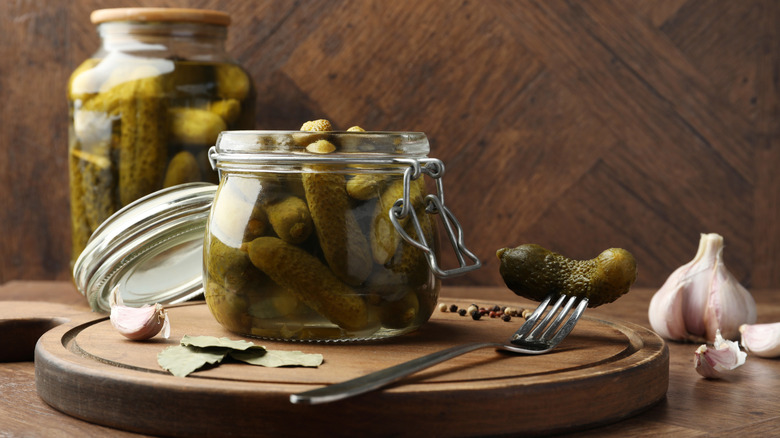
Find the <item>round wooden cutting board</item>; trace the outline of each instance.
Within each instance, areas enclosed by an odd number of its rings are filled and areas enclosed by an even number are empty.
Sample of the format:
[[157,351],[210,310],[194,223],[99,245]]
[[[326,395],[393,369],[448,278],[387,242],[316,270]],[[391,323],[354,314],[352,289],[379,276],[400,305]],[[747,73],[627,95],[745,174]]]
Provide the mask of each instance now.
[[[270,349],[322,353],[325,362],[318,368],[268,368],[228,362],[180,379],[160,369],[155,356],[166,347],[177,344],[183,335],[209,335],[242,339],[218,326],[203,303],[191,303],[168,308],[173,330],[170,339],[155,338],[144,342],[132,342],[119,335],[106,319],[93,314],[78,316],[44,334],[37,343],[35,354],[36,386],[42,399],[62,412],[91,422],[140,433],[170,436],[387,436],[537,434],[563,431],[608,423],[636,414],[665,397],[668,383],[669,352],[661,338],[642,326],[583,317],[569,337],[552,353],[536,356],[519,356],[488,349],[479,350],[422,371],[390,387],[350,399],[319,405],[294,405],[288,400],[291,394],[346,380],[456,344],[489,340],[504,341],[520,326],[521,317],[508,322],[487,318],[477,321],[451,313],[435,312],[430,322],[414,333],[393,340],[364,343],[291,343],[251,340]],[[470,302],[454,302],[462,306]]]

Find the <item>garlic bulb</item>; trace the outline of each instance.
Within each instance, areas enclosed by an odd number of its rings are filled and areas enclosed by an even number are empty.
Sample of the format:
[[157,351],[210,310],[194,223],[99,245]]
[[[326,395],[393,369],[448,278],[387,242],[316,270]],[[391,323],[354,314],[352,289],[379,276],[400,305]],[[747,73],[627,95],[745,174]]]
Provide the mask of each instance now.
[[648,314],[651,326],[659,335],[667,339],[685,341],[714,341],[717,330],[721,331],[726,338],[735,340],[739,335],[739,325],[755,323],[756,317],[756,304],[749,292],[741,285],[726,267],[722,259],[723,237],[714,233],[702,235],[697,253],[693,260],[675,270],[653,297],[650,303]]
[[162,336],[167,339],[170,334],[170,325],[168,316],[162,305],[158,304],[151,306],[147,305],[137,308],[124,306],[123,301],[120,295],[115,288],[111,293],[109,300],[111,309],[110,316],[110,321],[113,327],[122,335],[132,340],[145,340],[153,337],[162,331]]
[[718,378],[720,372],[732,370],[745,363],[747,353],[740,351],[737,343],[729,340],[725,340],[721,335],[720,331],[716,331],[713,349],[706,345],[702,345],[694,352],[694,365],[697,372],[701,375],[708,378]]
[[760,324],[745,324],[739,327],[742,336],[741,341],[743,347],[749,352],[754,355],[762,357],[780,357],[780,322],[776,323]]

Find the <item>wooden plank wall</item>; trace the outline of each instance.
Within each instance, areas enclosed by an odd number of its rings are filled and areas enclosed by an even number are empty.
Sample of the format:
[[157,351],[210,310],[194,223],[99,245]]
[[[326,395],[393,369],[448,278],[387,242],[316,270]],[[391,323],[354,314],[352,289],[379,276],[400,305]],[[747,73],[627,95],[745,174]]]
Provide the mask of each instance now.
[[251,71],[258,89],[257,128],[295,129],[306,119],[325,117],[342,128],[357,124],[373,130],[422,130],[431,137],[432,155],[446,162],[446,201],[464,225],[466,242],[485,262],[481,271],[447,282],[454,285],[501,285],[494,253],[500,247],[532,241],[574,258],[590,258],[609,246],[623,247],[634,253],[640,265],[638,285],[656,287],[677,267],[694,257],[701,232],[718,232],[726,238],[725,263],[749,288],[780,287],[780,142],[778,134],[778,78],[780,3],[774,0],[588,0],[580,1],[424,0],[108,1],[86,0],[59,2],[31,0],[0,3],[0,267],[0,283],[14,279],[68,279],[69,249],[65,83],[71,71],[98,47],[98,38],[88,16],[92,9],[133,5],[215,8],[233,15],[228,50]]

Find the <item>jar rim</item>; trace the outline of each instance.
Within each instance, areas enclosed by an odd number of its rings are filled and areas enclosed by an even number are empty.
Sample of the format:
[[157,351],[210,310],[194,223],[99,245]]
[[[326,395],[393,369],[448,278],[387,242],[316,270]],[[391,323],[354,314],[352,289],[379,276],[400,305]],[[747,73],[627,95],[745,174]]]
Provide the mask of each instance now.
[[123,21],[162,22],[181,22],[200,23],[227,26],[231,23],[231,17],[226,13],[221,11],[204,9],[178,8],[148,7],[132,7],[128,8],[115,8],[99,9],[92,12],[90,16],[92,24],[98,24],[106,22]]
[[[292,154],[308,156],[383,156],[424,157],[431,151],[427,136],[421,132],[392,131],[315,131],[257,130],[245,130],[243,131],[223,131],[218,137],[215,148],[220,155],[225,156],[252,154]],[[310,146],[321,139],[329,142],[336,149],[325,151]]]

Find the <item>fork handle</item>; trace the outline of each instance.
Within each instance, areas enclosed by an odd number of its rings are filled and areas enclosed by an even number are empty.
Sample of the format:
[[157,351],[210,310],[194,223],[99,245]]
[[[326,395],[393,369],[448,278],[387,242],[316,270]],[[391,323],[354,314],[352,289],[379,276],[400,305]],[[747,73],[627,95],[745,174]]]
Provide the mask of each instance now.
[[339,383],[296,394],[290,395],[290,402],[297,404],[320,404],[340,400],[375,390],[390,384],[419,371],[450,359],[481,348],[496,347],[503,345],[496,343],[475,343],[471,344],[459,345],[439,351],[384,369],[356,378]]

